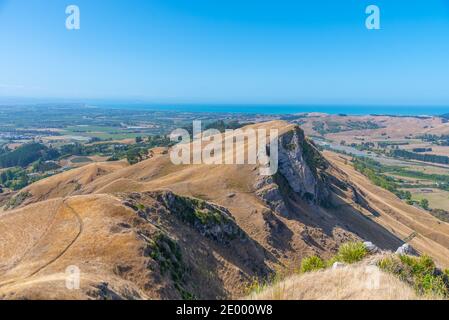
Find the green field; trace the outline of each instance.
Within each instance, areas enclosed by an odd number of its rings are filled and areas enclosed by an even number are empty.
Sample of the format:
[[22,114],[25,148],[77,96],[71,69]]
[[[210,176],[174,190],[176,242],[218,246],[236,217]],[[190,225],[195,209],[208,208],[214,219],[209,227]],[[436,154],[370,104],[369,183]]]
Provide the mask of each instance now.
[[92,162],[92,159],[91,159],[87,157],[77,157],[70,160],[72,161],[70,162],[75,163],[85,163]]
[[85,126],[69,126],[64,129],[64,133],[68,135],[76,135],[94,138],[98,138],[104,140],[117,140],[133,138],[140,136],[150,135],[152,133],[150,129],[146,130],[143,129],[138,132],[134,129],[128,129],[120,127],[100,126],[89,125]]
[[437,189],[428,189],[433,191],[431,193],[427,192],[423,192],[422,189],[408,189],[412,194],[412,199],[416,201],[421,201],[422,199],[426,199],[429,201],[429,205],[431,209],[441,209],[449,211],[449,192]]
[[429,173],[436,171],[412,170],[416,167],[404,166],[386,166],[374,160],[365,158],[359,158],[353,161],[355,168],[366,176],[375,184],[394,193],[400,198],[408,202],[413,202],[419,205],[423,199],[428,200],[430,209],[440,209],[449,211],[449,175],[445,174]]

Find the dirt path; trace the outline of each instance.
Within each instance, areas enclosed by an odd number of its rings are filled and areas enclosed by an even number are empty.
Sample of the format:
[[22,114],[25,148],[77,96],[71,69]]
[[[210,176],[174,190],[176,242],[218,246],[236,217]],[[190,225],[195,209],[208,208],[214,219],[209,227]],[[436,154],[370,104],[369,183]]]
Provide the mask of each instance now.
[[14,283],[20,281],[28,279],[34,276],[49,266],[54,263],[59,259],[74,245],[81,235],[83,231],[84,224],[80,215],[68,204],[66,198],[62,203],[61,208],[56,212],[48,226],[40,238],[36,242],[21,258],[17,260],[14,264],[9,270],[13,269],[16,266],[28,256],[36,249],[41,241],[47,236],[54,225],[59,212],[61,212],[64,206],[73,214],[75,218],[78,222],[79,228],[78,232],[68,245],[53,258],[49,261],[23,278],[10,280],[0,284],[0,288]]
[[74,244],[79,238],[83,231],[84,225],[84,224],[80,215],[68,204],[67,205],[67,200],[64,200],[63,205],[65,205],[74,215],[78,221],[79,225],[79,229],[77,234],[71,242],[54,258],[32,273],[28,276],[25,278],[29,278],[35,275],[55,262],[63,256]]
[[[57,216],[60,211],[61,210],[56,210],[43,233],[28,250],[26,250],[24,254],[11,264],[11,265],[7,266],[7,270],[11,270],[12,269],[22,262],[26,257],[30,255],[30,254],[38,245],[42,239],[46,237],[51,229],[52,225],[53,226]],[[0,286],[1,288],[1,284],[0,282]]]

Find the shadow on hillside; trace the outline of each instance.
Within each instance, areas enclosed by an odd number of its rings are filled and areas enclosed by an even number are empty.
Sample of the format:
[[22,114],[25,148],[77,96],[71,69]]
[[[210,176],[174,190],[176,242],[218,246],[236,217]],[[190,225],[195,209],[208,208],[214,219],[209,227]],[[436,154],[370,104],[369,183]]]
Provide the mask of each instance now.
[[[186,265],[185,280],[181,283],[165,282],[159,279],[159,285],[162,285],[159,292],[163,298],[173,299],[173,285],[178,292],[191,294],[198,299],[224,299],[228,298],[237,291],[243,291],[245,286],[252,282],[254,278],[266,279],[274,272],[267,263],[279,263],[276,257],[254,240],[241,229],[241,236],[226,242],[221,242],[203,235],[192,226],[172,216],[167,218],[164,228],[171,237],[177,241],[182,251],[183,259]],[[232,282],[236,287],[228,287]]]
[[265,221],[268,233],[267,241],[272,247],[282,252],[287,251],[292,251],[291,241],[294,235],[294,233],[278,218],[272,211],[268,209],[262,213],[264,221]]
[[[168,228],[169,234],[180,239],[179,243],[182,248],[187,271],[182,284],[159,281],[162,286],[158,291],[163,299],[173,299],[173,287],[181,293],[187,293],[198,299],[228,299],[236,294],[241,295],[255,278],[260,279],[266,279],[274,271],[267,265],[266,260],[277,262],[276,258],[256,242],[250,238],[243,240],[236,239],[225,246],[202,236],[193,229],[187,226],[176,226]],[[230,287],[233,282],[234,286]]]
[[[330,208],[325,208],[309,202],[303,199],[299,195],[292,191],[284,179],[281,177],[278,183],[281,188],[284,199],[290,214],[288,218],[299,222],[303,224],[307,227],[321,229],[328,237],[334,238],[334,232],[337,227],[356,235],[364,240],[372,242],[382,249],[387,250],[395,250],[404,243],[403,241],[384,227],[375,222],[361,212],[362,211],[356,207],[360,206],[369,211],[375,218],[381,214],[372,208],[361,194],[354,190],[354,203],[347,203],[343,201],[338,197],[348,197],[341,189],[343,187],[349,188],[353,186],[331,185],[332,195]],[[310,237],[303,237],[304,241],[317,248],[323,249],[315,240]]]

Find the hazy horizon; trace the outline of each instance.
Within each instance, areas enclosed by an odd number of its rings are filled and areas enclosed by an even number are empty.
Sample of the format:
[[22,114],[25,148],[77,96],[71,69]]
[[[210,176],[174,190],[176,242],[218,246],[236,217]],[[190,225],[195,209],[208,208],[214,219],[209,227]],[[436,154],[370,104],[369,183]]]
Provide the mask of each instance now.
[[119,100],[59,99],[17,99],[5,100],[0,97],[0,107],[17,106],[61,106],[73,104],[105,109],[124,109],[150,111],[188,112],[197,113],[224,113],[261,114],[287,114],[310,113],[344,114],[353,115],[363,115],[374,114],[378,115],[419,116],[439,116],[445,114],[449,114],[449,107],[444,105],[392,105],[388,104],[382,105],[374,105],[354,104],[350,105],[334,104],[282,104],[270,103],[266,104],[248,103],[190,103],[186,102],[160,103],[146,101],[130,100]]

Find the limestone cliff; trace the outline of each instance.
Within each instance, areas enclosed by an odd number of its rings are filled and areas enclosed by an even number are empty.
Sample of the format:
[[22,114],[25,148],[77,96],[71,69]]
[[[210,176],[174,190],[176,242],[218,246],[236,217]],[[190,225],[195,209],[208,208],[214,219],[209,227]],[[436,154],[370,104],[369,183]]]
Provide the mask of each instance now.
[[328,206],[330,193],[329,186],[326,182],[326,170],[329,165],[316,148],[314,144],[305,137],[303,131],[297,126],[279,137],[279,167],[278,171],[275,175],[266,177],[260,176],[255,183],[256,194],[275,211],[284,215],[289,215],[285,200],[288,192],[292,192],[309,202],[317,205]]

